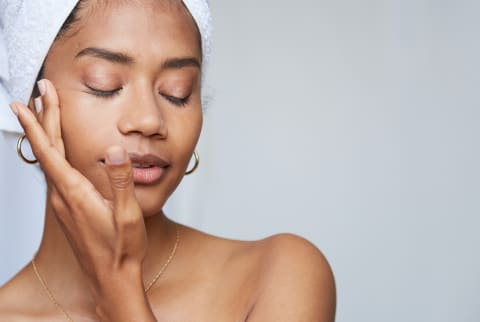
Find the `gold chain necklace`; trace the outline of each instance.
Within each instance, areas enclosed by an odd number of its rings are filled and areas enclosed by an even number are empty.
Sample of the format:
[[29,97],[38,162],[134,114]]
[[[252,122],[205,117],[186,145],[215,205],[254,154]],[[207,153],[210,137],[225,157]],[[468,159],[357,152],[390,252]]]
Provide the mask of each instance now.
[[[62,312],[66,319],[70,322],[74,322],[63,306],[57,301],[48,287],[45,281],[40,274],[36,265],[35,260],[35,255],[31,261],[32,266],[36,276],[45,291],[50,299],[57,309]],[[178,226],[176,223],[175,227],[176,233],[176,238],[174,246],[167,260],[158,272],[153,279],[145,288],[145,293],[147,293],[160,277],[164,272],[172,260],[176,252],[180,239],[180,231]]]

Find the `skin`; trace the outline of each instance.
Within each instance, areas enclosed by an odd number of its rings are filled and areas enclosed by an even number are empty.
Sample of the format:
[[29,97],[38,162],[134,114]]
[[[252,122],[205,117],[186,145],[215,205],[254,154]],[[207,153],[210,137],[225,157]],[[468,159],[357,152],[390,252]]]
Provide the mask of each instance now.
[[[175,240],[175,224],[164,215],[162,208],[182,179],[199,137],[202,124],[200,85],[201,71],[192,61],[201,62],[198,34],[189,13],[179,3],[125,2],[105,6],[91,13],[86,6],[76,31],[53,44],[45,63],[43,86],[47,92],[41,97],[42,110],[36,114],[32,99],[28,107],[18,102],[12,104],[46,176],[48,187],[45,228],[36,263],[50,290],[75,321],[194,321],[307,322],[331,322],[335,315],[335,287],[332,272],[325,258],[315,246],[298,236],[283,234],[256,241],[239,241],[220,238],[180,225],[181,239],[176,255],[167,270],[147,294],[143,290],[169,256]],[[36,278],[31,265],[27,266],[0,289],[0,321],[65,321],[65,317],[56,309]],[[134,183],[128,152],[152,153],[168,161],[169,167],[159,181],[148,185]],[[133,59],[128,63],[114,62],[91,53],[75,57],[84,49],[93,47],[124,53]],[[110,98],[99,97],[91,88],[109,91],[122,88]],[[191,62],[183,66],[165,66],[165,62],[187,58]],[[185,103],[178,105],[178,98],[188,97]]]

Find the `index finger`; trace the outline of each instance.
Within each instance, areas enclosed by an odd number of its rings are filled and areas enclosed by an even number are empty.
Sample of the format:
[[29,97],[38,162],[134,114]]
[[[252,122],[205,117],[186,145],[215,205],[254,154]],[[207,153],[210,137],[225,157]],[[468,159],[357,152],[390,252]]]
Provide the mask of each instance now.
[[65,196],[67,191],[81,181],[86,181],[79,172],[75,170],[59,152],[49,138],[29,108],[20,102],[15,101],[10,104],[12,110],[17,116],[19,121],[23,128],[32,148],[34,155],[41,164],[43,169],[62,195]]
[[42,101],[43,110],[42,111],[42,117],[40,122],[45,132],[51,141],[62,155],[64,155],[64,149],[62,137],[61,133],[60,120],[60,104],[56,89],[53,84],[47,79],[41,79],[38,83],[43,89],[43,95],[38,98]]

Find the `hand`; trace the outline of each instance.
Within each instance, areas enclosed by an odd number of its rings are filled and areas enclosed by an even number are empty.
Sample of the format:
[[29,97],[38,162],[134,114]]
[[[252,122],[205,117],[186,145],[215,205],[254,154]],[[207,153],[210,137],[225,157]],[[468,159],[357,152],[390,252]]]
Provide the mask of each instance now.
[[[38,119],[27,106],[17,102],[11,104],[12,110],[16,113],[29,141],[33,151],[45,174],[48,186],[48,200],[83,270],[89,279],[95,296],[100,307],[100,312],[111,310],[112,304],[119,305],[111,302],[107,294],[113,294],[111,301],[119,301],[118,295],[125,291],[125,284],[131,282],[137,286],[135,292],[129,289],[130,294],[137,294],[145,299],[141,273],[143,260],[146,254],[147,244],[145,226],[141,209],[135,197],[131,163],[126,151],[122,148],[117,146],[110,147],[106,152],[105,165],[112,191],[113,200],[106,200],[88,179],[70,165],[65,158],[65,151],[63,143],[60,122],[60,109],[58,96],[52,83],[47,80],[42,80],[46,92],[40,99],[43,107],[37,111]],[[107,315],[112,315],[108,312],[102,312]]]

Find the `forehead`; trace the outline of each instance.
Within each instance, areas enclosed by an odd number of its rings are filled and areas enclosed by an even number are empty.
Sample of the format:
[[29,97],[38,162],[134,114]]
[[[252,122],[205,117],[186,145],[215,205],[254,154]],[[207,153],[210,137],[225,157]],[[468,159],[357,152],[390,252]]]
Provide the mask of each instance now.
[[76,15],[73,25],[61,39],[55,43],[51,50],[78,50],[92,46],[110,47],[130,52],[137,56],[159,55],[192,56],[201,58],[201,39],[194,20],[182,1],[170,0],[117,0],[113,1],[90,1],[82,2]]

